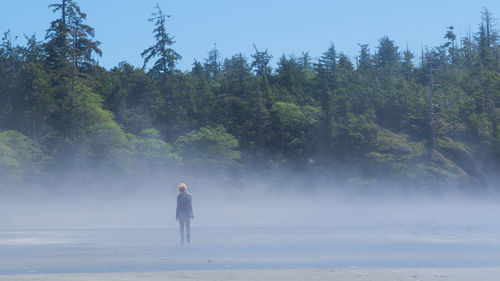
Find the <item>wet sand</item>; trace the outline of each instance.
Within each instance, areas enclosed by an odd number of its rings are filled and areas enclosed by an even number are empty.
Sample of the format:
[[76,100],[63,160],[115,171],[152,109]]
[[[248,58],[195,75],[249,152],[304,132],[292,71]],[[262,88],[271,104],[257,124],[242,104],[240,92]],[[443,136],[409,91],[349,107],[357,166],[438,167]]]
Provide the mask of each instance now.
[[[459,206],[445,214],[442,206],[418,206],[413,208],[414,212],[395,212],[403,207],[379,206],[360,214],[356,208],[327,212],[320,218],[303,218],[297,223],[296,216],[300,213],[282,214],[270,222],[254,214],[237,211],[243,219],[230,221],[226,225],[211,221],[207,214],[201,213],[194,225],[191,245],[179,246],[179,229],[174,223],[159,227],[159,221],[126,220],[119,224],[124,214],[109,211],[103,212],[102,221],[92,220],[86,224],[84,218],[49,222],[43,219],[56,217],[58,209],[40,208],[41,212],[14,212],[15,208],[6,208],[0,215],[0,281],[78,281],[82,280],[121,281],[200,280],[330,280],[340,281],[363,280],[369,281],[424,280],[482,281],[497,280],[500,275],[500,229],[497,216],[499,208],[479,205]],[[356,213],[356,217],[342,217],[346,213]],[[113,220],[110,215],[116,215],[118,219]]]
[[359,268],[337,269],[288,269],[270,270],[266,269],[248,270],[196,270],[180,271],[146,272],[102,273],[41,274],[0,275],[0,281],[125,281],[185,281],[214,280],[266,281],[270,280],[279,281],[335,280],[340,281],[386,281],[390,280],[407,281],[473,281],[477,280],[488,281],[498,280],[500,273],[500,267],[486,268]]
[[0,230],[0,276],[18,274],[70,274],[134,272],[147,272],[194,271],[207,270],[215,272],[219,270],[282,270],[315,268],[319,269],[378,268],[473,268],[495,268],[500,266],[500,243],[497,230],[485,235],[486,231],[482,231],[480,236],[467,232],[461,233],[448,226],[446,231],[427,226],[419,226],[419,230],[430,229],[423,233],[413,233],[411,228],[399,233],[385,225],[372,230],[350,228],[344,229],[323,227],[318,228],[270,227],[231,227],[219,228],[197,227],[192,245],[178,245],[178,228],[112,228],[64,229],[20,229]]

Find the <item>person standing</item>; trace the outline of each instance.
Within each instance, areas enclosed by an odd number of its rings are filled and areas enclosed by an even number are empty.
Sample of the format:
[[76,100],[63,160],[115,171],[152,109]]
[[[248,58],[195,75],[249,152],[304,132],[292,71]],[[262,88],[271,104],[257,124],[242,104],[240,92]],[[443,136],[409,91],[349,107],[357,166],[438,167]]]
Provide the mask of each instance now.
[[188,243],[190,243],[191,237],[190,220],[194,219],[192,205],[192,195],[187,192],[187,185],[181,182],[178,186],[177,204],[176,211],[176,220],[178,220],[180,225],[181,244],[184,244],[185,239],[184,238],[184,234]]

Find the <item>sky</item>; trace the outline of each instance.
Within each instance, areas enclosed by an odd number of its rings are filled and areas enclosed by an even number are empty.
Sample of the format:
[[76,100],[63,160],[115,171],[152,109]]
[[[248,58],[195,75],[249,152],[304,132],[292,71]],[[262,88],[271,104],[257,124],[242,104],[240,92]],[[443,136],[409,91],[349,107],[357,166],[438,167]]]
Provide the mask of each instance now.
[[[308,52],[314,58],[318,58],[333,43],[338,51],[344,53],[354,62],[359,52],[359,44],[369,44],[371,52],[375,52],[379,39],[387,35],[402,50],[408,49],[419,56],[422,48],[437,46],[445,42],[444,35],[448,26],[454,26],[457,36],[465,36],[469,31],[476,32],[480,21],[480,13],[485,6],[496,18],[500,18],[500,0],[422,0],[416,1],[394,0],[364,1],[312,0],[304,1],[294,0],[98,0],[79,0],[79,6],[87,15],[86,23],[95,29],[96,39],[101,42],[102,57],[97,58],[101,66],[110,69],[124,61],[141,68],[144,63],[140,53],[154,43],[153,32],[154,24],[148,20],[157,2],[165,13],[171,15],[167,22],[167,30],[176,42],[172,47],[183,57],[177,66],[182,71],[190,70],[194,60],[204,61],[209,50],[215,46],[225,58],[242,52],[250,61],[254,43],[259,50],[267,49],[273,56],[272,65],[284,54],[300,56],[302,52]],[[46,30],[57,16],[47,7],[56,0],[3,0],[0,7],[0,32],[11,31],[12,36],[18,36],[17,44],[25,45],[24,35],[35,35],[40,40],[44,39]]]

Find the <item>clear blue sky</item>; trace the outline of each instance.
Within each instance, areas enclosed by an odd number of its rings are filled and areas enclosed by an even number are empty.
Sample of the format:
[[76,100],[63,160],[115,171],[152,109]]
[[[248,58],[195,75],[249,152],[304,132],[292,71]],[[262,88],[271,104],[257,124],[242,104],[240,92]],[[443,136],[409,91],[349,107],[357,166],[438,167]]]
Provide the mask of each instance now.
[[[385,35],[394,40],[401,50],[407,47],[418,56],[422,46],[436,46],[444,42],[443,36],[447,26],[453,25],[458,36],[466,34],[469,28],[475,33],[480,22],[480,11],[486,6],[495,17],[500,18],[500,0],[425,0],[413,1],[397,0],[361,1],[309,0],[305,1],[293,0],[158,0],[79,0],[79,5],[87,15],[87,23],[96,29],[96,37],[102,44],[103,56],[98,60],[103,67],[110,68],[125,60],[138,68],[142,66],[141,52],[153,43],[153,24],[147,20],[158,2],[164,11],[172,16],[167,23],[167,29],[177,42],[172,47],[184,57],[177,67],[187,71],[195,59],[203,61],[207,53],[215,44],[225,58],[241,52],[250,59],[254,43],[260,49],[268,49],[274,57],[273,62],[284,53],[299,55],[306,50],[315,58],[320,56],[332,43],[353,60],[358,53],[360,43],[368,43],[372,52],[376,49],[379,39]],[[0,4],[0,32],[10,29],[13,35],[19,35],[19,44],[24,44],[23,34],[35,35],[42,40],[51,21],[56,17],[47,6],[56,1],[30,0],[7,0]]]

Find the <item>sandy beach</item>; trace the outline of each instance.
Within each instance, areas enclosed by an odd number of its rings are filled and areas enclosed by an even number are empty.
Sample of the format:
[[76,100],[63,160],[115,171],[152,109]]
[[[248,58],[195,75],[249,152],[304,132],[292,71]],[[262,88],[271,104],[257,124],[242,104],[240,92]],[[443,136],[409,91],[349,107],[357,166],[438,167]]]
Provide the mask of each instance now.
[[254,270],[201,270],[150,272],[103,273],[67,274],[0,275],[0,281],[125,281],[196,281],[201,280],[212,281],[230,280],[237,281],[265,281],[269,280],[280,281],[332,280],[339,281],[387,281],[391,280],[406,281],[473,281],[477,280],[488,281],[498,280],[500,273],[500,267],[493,268],[375,268],[321,269],[291,269],[269,270],[262,269]]
[[[456,206],[450,205],[382,206],[366,207],[363,213],[355,206],[342,208],[338,205],[313,221],[305,214],[297,220],[300,212],[280,213],[279,220],[270,222],[256,215],[265,213],[244,213],[247,208],[235,209],[240,216],[239,220],[230,220],[231,224],[217,224],[211,217],[223,217],[200,212],[193,229],[193,242],[189,245],[179,245],[179,231],[176,225],[159,226],[160,216],[154,221],[134,221],[132,216],[127,216],[127,221],[114,220],[110,215],[117,214],[120,219],[125,216],[113,210],[100,211],[103,227],[97,219],[85,224],[84,217],[55,221],[53,226],[43,218],[62,218],[45,205],[40,212],[17,212],[14,221],[5,215],[0,230],[0,281],[72,281],[93,280],[97,281],[222,280],[268,280],[403,281],[407,280],[416,281],[482,281],[497,280],[500,275],[500,229],[497,222],[498,207],[484,205]],[[4,205],[4,214],[11,214],[14,209]],[[467,211],[450,213],[450,209]],[[144,217],[137,211],[136,217]],[[62,223],[73,222],[74,226]]]

